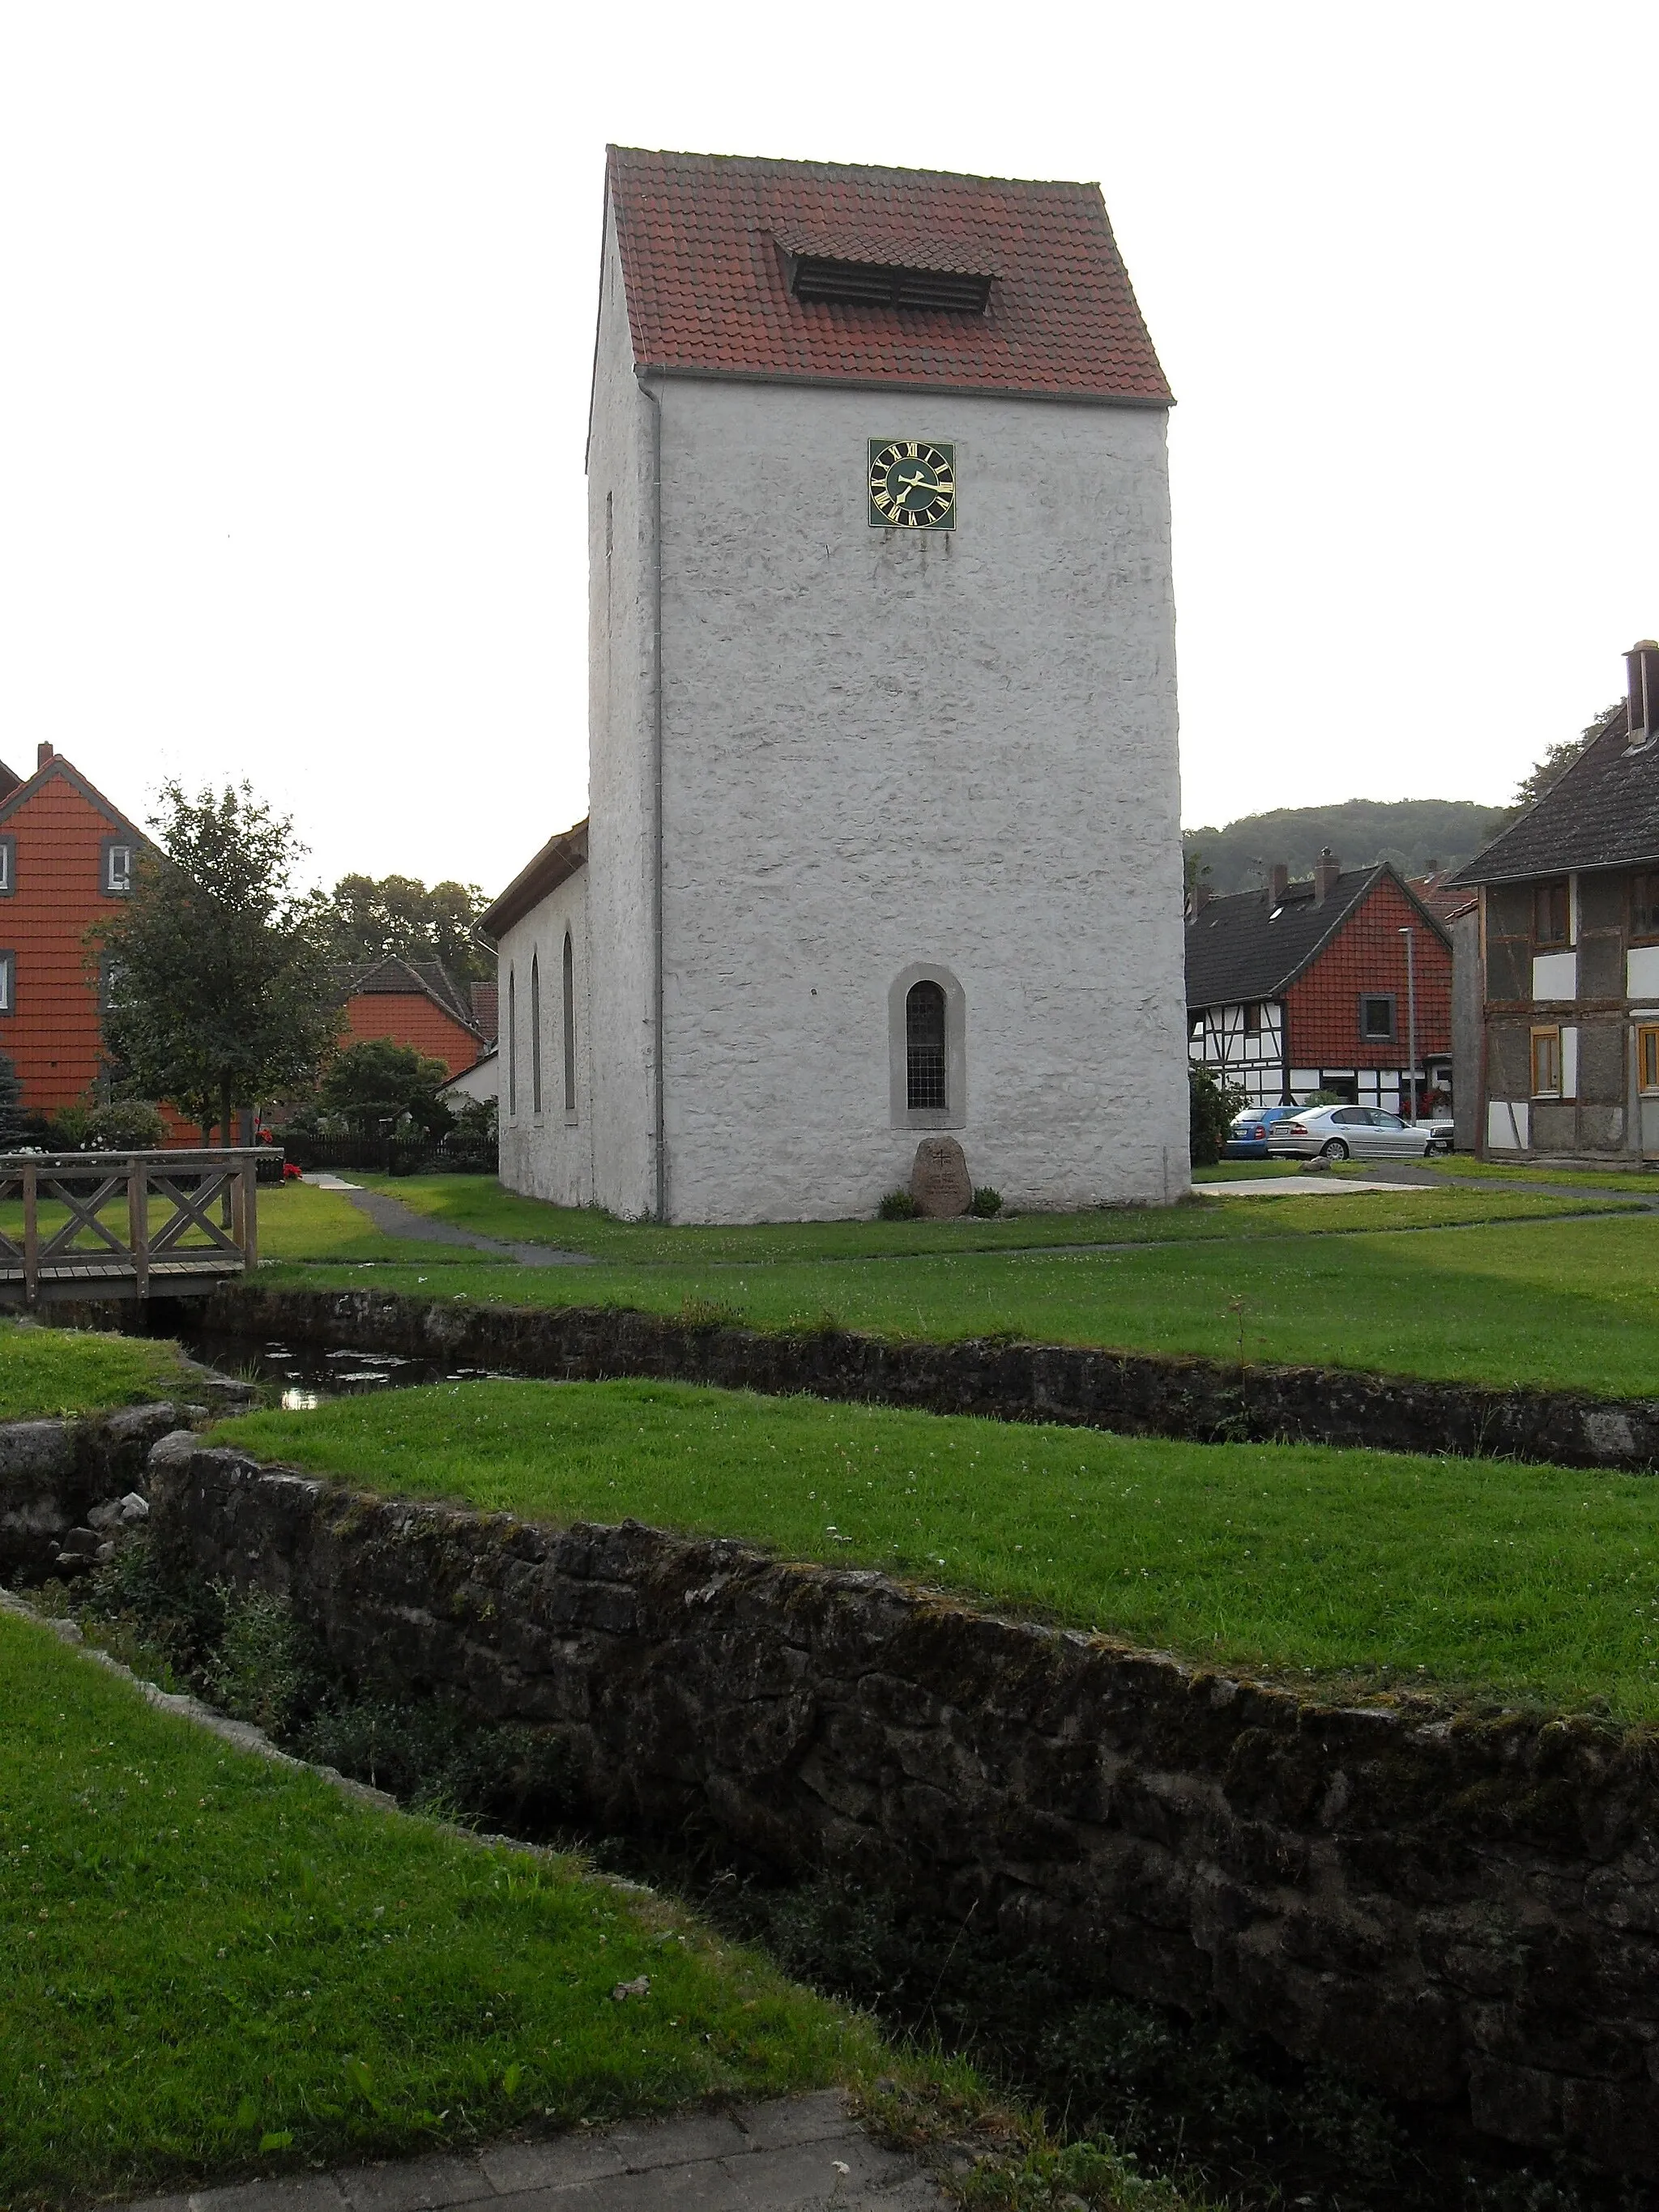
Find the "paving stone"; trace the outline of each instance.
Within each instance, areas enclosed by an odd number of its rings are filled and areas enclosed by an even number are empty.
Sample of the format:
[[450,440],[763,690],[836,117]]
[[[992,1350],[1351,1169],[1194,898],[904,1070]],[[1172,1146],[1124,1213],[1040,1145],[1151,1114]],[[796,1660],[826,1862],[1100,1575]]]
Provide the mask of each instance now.
[[187,2195],[179,2194],[155,2197],[132,2203],[123,2209],[123,2212],[191,2212],[191,2199]]
[[441,2155],[342,2171],[337,2177],[354,2212],[443,2212],[443,2208],[492,2199],[497,2193],[474,2155]]
[[192,2192],[188,2200],[192,2212],[343,2212],[347,2204],[337,2179],[332,2173],[264,2179],[245,2184]]
[[569,2187],[577,2183],[625,2173],[646,2172],[665,2165],[705,2162],[743,2151],[745,2140],[732,2119],[722,2114],[699,2114],[658,2124],[629,2124],[602,2130],[578,2130],[544,2141],[505,2142],[489,2147],[479,2154],[479,2162],[496,2192],[505,2195],[529,2191]]
[[861,2138],[858,2124],[848,2118],[844,2094],[836,2089],[805,2096],[775,2100],[761,2105],[738,2108],[733,2118],[747,2139],[746,2148],[752,2151],[785,2148],[843,2135]]

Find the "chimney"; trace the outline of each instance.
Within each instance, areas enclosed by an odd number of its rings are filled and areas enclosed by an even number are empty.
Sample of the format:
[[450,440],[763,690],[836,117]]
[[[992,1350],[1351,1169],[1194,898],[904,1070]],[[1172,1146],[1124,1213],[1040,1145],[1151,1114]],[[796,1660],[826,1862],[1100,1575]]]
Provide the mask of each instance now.
[[1195,921],[1215,896],[1214,892],[1207,883],[1200,879],[1193,885],[1188,893],[1187,905],[1187,916],[1189,921]]
[[38,744],[37,755],[37,773],[45,768],[53,757],[53,746],[49,741],[42,741]]
[[1274,863],[1270,866],[1268,872],[1268,904],[1270,911],[1282,905],[1287,896],[1291,872],[1286,863]]
[[1322,905],[1334,889],[1340,872],[1340,862],[1328,847],[1321,850],[1316,864],[1314,876],[1315,902],[1316,905]]
[[1644,745],[1659,733],[1659,643],[1650,639],[1640,641],[1626,653],[1628,694],[1628,743],[1632,746]]

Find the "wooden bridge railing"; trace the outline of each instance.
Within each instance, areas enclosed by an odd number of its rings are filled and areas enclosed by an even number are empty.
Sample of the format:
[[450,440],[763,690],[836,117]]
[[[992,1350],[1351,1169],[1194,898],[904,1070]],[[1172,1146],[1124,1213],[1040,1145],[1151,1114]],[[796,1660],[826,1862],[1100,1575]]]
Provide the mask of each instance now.
[[257,1266],[257,1167],[270,1148],[211,1148],[142,1152],[0,1154],[0,1304],[31,1308],[53,1299],[198,1296]]

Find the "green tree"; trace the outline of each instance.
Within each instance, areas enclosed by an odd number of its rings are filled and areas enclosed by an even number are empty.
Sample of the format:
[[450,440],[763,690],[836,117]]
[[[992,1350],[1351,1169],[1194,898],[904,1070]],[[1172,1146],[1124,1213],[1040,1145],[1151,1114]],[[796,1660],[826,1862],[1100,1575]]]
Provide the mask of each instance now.
[[223,1141],[229,1141],[234,1109],[311,1080],[338,1026],[326,945],[313,900],[295,893],[292,874],[302,853],[289,818],[275,816],[246,784],[191,794],[170,781],[152,821],[161,850],[137,854],[132,893],[119,912],[89,934],[106,971],[105,1040],[121,1066],[125,1088],[143,1097],[171,1100],[208,1131],[216,1120]]
[[357,971],[387,956],[440,962],[459,980],[492,980],[495,972],[495,959],[475,939],[476,923],[489,902],[480,887],[447,880],[428,889],[421,880],[394,874],[380,878],[356,873],[342,878],[319,906],[337,961],[344,970]]
[[1517,785],[1508,818],[1512,819],[1537,803],[1588,747],[1622,702],[1617,702],[1600,712],[1577,738],[1562,739],[1551,745]]
[[422,1056],[413,1048],[385,1038],[360,1041],[343,1049],[331,1060],[319,1088],[318,1103],[325,1112],[342,1114],[361,1133],[376,1134],[383,1122],[407,1115],[429,1133],[442,1134],[454,1118],[436,1094],[449,1075],[443,1061]]
[[1237,1086],[1218,1081],[1213,1072],[1196,1062],[1188,1061],[1190,1158],[1193,1167],[1215,1164],[1219,1160],[1232,1119],[1245,1103],[1245,1093]]

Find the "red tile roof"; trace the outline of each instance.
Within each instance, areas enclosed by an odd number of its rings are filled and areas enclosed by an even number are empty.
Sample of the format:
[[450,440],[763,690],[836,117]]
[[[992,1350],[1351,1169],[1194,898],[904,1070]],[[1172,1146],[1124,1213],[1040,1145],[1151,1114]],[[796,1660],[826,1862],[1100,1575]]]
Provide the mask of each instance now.
[[[988,179],[939,173],[611,149],[608,151],[608,189],[616,219],[635,361],[644,369],[690,374],[862,384],[1168,405],[1171,398],[1095,185]],[[789,256],[799,254],[994,278],[985,314],[863,305],[801,303],[789,289]]]

